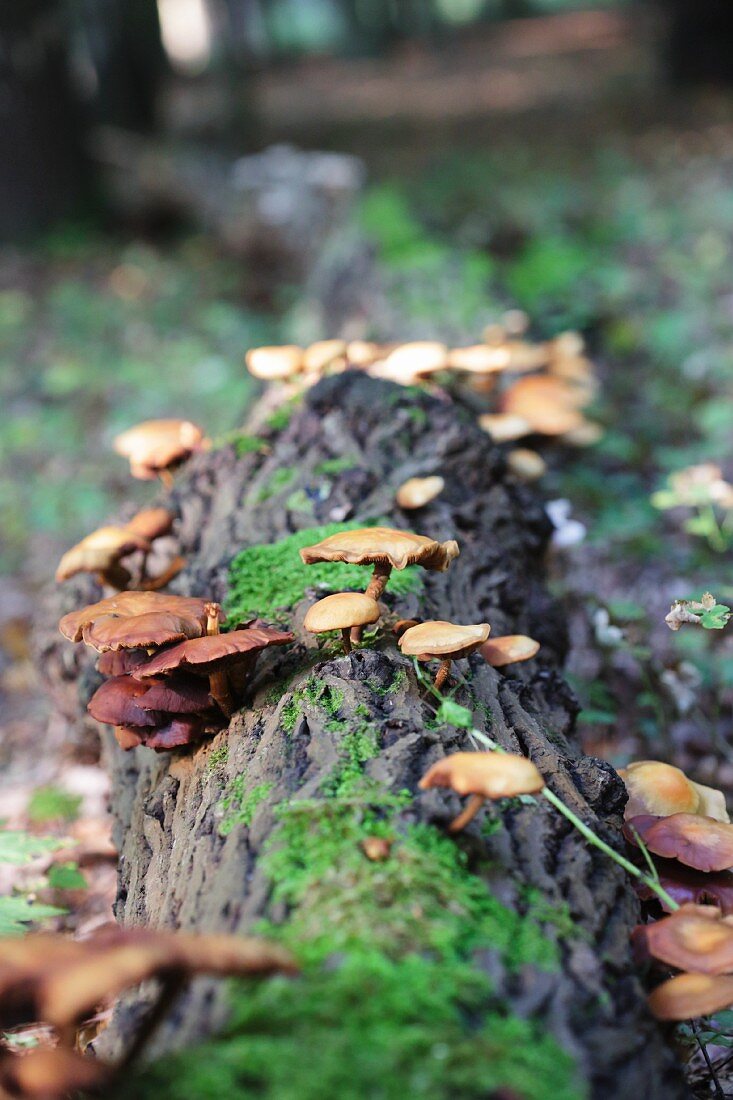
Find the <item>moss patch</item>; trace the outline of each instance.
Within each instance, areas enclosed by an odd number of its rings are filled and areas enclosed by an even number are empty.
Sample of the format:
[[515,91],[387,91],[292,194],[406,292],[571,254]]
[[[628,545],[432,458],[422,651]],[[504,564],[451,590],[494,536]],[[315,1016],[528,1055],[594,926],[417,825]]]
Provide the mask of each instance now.
[[[364,591],[372,572],[367,568],[339,563],[321,563],[305,567],[300,558],[299,550],[340,531],[362,526],[356,523],[334,524],[304,529],[273,544],[252,546],[244,550],[232,560],[229,571],[229,589],[225,602],[225,610],[231,621],[242,620],[256,613],[266,618],[293,607],[304,598],[308,589],[319,588],[332,592],[352,589]],[[394,570],[389,581],[388,592],[398,595],[419,591],[422,583],[417,566],[400,571]]]
[[242,773],[233,779],[224,796],[219,803],[218,807],[223,816],[218,831],[221,836],[228,836],[237,825],[250,826],[257,808],[260,804],[269,794],[273,787],[273,783],[261,783],[250,789],[245,789],[247,778],[246,773]]

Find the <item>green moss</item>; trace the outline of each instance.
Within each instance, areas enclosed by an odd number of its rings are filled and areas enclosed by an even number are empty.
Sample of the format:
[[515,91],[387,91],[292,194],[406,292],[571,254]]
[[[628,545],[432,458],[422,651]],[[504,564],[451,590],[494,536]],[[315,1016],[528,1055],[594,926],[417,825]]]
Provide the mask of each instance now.
[[[335,524],[304,529],[273,544],[252,546],[244,550],[232,560],[229,571],[229,589],[225,602],[225,609],[231,620],[245,619],[252,614],[258,614],[266,618],[276,616],[277,612],[291,608],[303,599],[308,589],[321,588],[331,592],[350,589],[365,590],[371,572],[361,567],[337,563],[321,563],[305,567],[300,558],[299,550],[340,531],[357,528],[361,524],[355,523]],[[418,568],[411,567],[401,571],[392,571],[388,590],[397,595],[420,591],[422,584]]]
[[229,748],[226,742],[217,748],[211,751],[207,764],[208,769],[212,771],[226,763],[228,759],[228,754]]
[[232,441],[237,457],[243,457],[248,454],[262,451],[268,446],[260,437],[255,435],[241,434],[235,437]]
[[294,691],[292,697],[283,707],[280,718],[281,725],[287,734],[292,733],[305,703],[320,707],[330,717],[331,725],[335,723],[345,696],[341,690],[332,688],[325,682],[315,677],[311,677],[304,685]]
[[396,693],[407,686],[407,673],[405,667],[400,667],[396,671],[392,681],[386,687],[379,684],[375,678],[369,678],[366,682],[373,693],[382,697]]
[[334,476],[353,468],[359,466],[359,460],[355,455],[325,460],[314,468],[314,473],[319,476]]
[[67,822],[73,821],[77,818],[82,799],[81,796],[73,794],[60,788],[51,785],[37,788],[32,793],[28,807],[28,817],[33,824],[41,824],[57,820]]
[[256,503],[262,503],[283,490],[294,480],[297,475],[297,469],[286,467],[279,467],[272,474],[266,482],[262,485],[257,493],[256,498]]
[[286,402],[274,411],[266,421],[266,427],[273,432],[278,432],[283,430],[287,427],[302,401],[302,396],[297,395]]
[[242,773],[233,779],[226,793],[217,806],[220,812],[224,815],[220,823],[218,831],[221,836],[228,836],[237,825],[250,826],[257,808],[260,804],[269,794],[273,787],[273,783],[261,783],[246,791],[245,786],[247,778],[246,773]]
[[312,515],[314,510],[313,500],[308,495],[304,489],[298,489],[289,494],[285,501],[285,509],[292,511],[297,511],[305,514]]

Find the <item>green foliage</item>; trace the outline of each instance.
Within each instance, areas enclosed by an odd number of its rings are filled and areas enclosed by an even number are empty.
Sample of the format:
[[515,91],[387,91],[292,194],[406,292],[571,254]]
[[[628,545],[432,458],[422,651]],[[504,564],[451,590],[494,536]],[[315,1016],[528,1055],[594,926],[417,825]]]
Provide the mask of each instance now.
[[29,862],[34,859],[64,846],[65,842],[59,838],[34,836],[22,831],[14,831],[1,829],[0,834],[0,863],[19,865]]
[[219,746],[211,751],[208,759],[207,766],[209,771],[213,771],[227,762],[228,758],[229,748],[228,743],[224,742]]
[[[370,575],[368,569],[340,563],[320,563],[306,567],[300,559],[299,550],[338,532],[359,527],[358,522],[307,528],[270,545],[258,545],[246,548],[233,559],[229,571],[229,588],[225,601],[225,609],[229,620],[245,619],[254,613],[266,618],[277,617],[278,613],[291,608],[301,601],[311,587],[326,591],[365,590]],[[392,571],[388,590],[397,595],[419,591],[422,584],[417,567],[410,567],[402,571]]]
[[9,897],[0,897],[0,936],[10,936],[21,935],[28,930],[27,925],[64,914],[65,910],[51,906],[39,904],[21,895]]
[[256,501],[260,503],[264,502],[277,494],[287,488],[297,475],[297,470],[293,468],[281,467],[274,471],[268,480],[259,490],[256,497]]
[[58,890],[78,890],[87,888],[87,881],[75,862],[69,862],[62,864],[53,864],[49,870],[47,878],[49,886]]
[[250,789],[245,789],[247,778],[246,772],[235,777],[230,784],[228,790],[217,806],[222,816],[218,831],[221,836],[228,836],[237,825],[250,826],[257,808],[267,797],[275,784],[266,782],[257,785]]
[[75,795],[56,787],[50,785],[35,789],[29,801],[28,812],[29,819],[35,824],[41,824],[53,821],[71,822],[77,817],[82,800],[81,796]]

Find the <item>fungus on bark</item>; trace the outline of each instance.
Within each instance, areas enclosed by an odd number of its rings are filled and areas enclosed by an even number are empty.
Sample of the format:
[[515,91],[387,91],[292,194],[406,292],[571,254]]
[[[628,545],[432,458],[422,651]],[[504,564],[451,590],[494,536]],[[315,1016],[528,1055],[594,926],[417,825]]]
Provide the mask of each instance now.
[[657,1019],[667,1021],[682,1021],[712,1014],[733,1005],[733,975],[714,976],[698,973],[685,973],[676,976],[662,983],[649,995],[648,1004],[651,1012]]
[[449,351],[447,362],[451,369],[472,374],[484,375],[499,373],[506,370],[510,364],[510,352],[504,345],[493,346],[485,344],[479,344],[466,347],[455,348]]
[[492,638],[480,647],[480,652],[489,665],[496,668],[505,666],[512,663],[521,662],[533,658],[538,652],[540,648],[540,643],[526,635],[509,635]]
[[370,373],[375,376],[391,380],[399,384],[408,385],[418,383],[433,373],[446,369],[448,362],[448,349],[446,345],[436,341],[416,341],[402,344],[390,351],[383,360],[370,367]]
[[[107,624],[103,633],[111,633],[111,620],[120,620],[120,630],[124,629],[123,620],[144,620],[138,633],[144,638],[146,634],[154,633],[155,619],[150,620],[149,616],[171,616],[179,620],[180,629],[178,637],[193,637],[205,633],[209,616],[210,600],[144,591],[140,592],[123,592],[64,615],[59,623],[60,632],[70,641],[77,642],[84,640],[89,644],[88,635],[103,619]],[[161,641],[141,641],[135,644],[128,640],[122,645],[105,645],[100,649],[137,648],[165,643]]]
[[624,834],[633,843],[637,843],[636,833],[650,853],[669,859],[676,859],[681,863],[702,871],[722,871],[733,867],[733,825],[717,821],[712,818],[690,813],[677,813],[666,817],[643,815],[633,817],[627,821],[624,827]]
[[512,449],[506,456],[507,466],[514,475],[526,481],[533,481],[543,477],[547,470],[547,465],[543,457],[537,452],[529,448],[520,447]]
[[[733,914],[733,873],[726,871],[714,873],[706,873],[686,866],[676,861],[657,858],[654,862],[660,885],[666,893],[679,905],[690,903],[701,905],[713,905],[719,908],[724,916]],[[670,907],[642,882],[638,881],[636,885],[637,895],[644,901],[659,900],[664,911],[670,911]]]
[[723,793],[690,780],[681,769],[659,761],[642,760],[630,763],[625,769],[619,769],[619,774],[623,780],[629,796],[624,815],[626,820],[639,815],[669,816],[678,813],[686,813],[702,815],[727,823],[729,819]]
[[420,509],[437,497],[444,490],[445,482],[442,477],[436,475],[422,478],[411,478],[401,484],[396,493],[395,498],[397,505],[404,510],[413,510]]
[[502,412],[522,419],[530,425],[532,431],[547,435],[561,435],[579,427],[585,420],[580,410],[589,399],[578,388],[558,378],[545,375],[532,375],[516,381],[502,396]]
[[130,520],[125,525],[126,529],[135,533],[152,542],[171,533],[175,517],[168,509],[161,507],[149,507],[141,510]]
[[354,628],[362,628],[378,621],[380,616],[379,604],[366,594],[346,592],[329,595],[311,606],[306,614],[303,625],[305,629],[312,633],[319,634],[337,630],[341,632],[344,651],[347,655],[351,651],[350,631]]
[[670,915],[646,925],[639,925],[632,931],[632,943],[638,963],[653,959],[680,970],[716,975],[730,973],[733,969],[733,925],[723,918],[719,909],[709,905],[685,904]]
[[245,360],[249,372],[255,377],[264,381],[282,381],[291,378],[300,373],[303,367],[303,349],[295,345],[284,345],[280,346],[265,346],[251,349],[246,353]]
[[511,442],[529,435],[533,432],[532,426],[526,418],[515,414],[507,413],[487,413],[479,416],[478,421],[479,427],[491,436],[492,440],[497,443]]
[[450,672],[452,661],[466,657],[479,648],[486,642],[490,632],[489,624],[460,625],[439,620],[423,622],[406,630],[397,641],[403,654],[416,657],[420,661],[429,661],[436,658],[441,658],[441,663],[434,681],[434,686],[438,689],[442,688]]
[[346,363],[347,342],[342,339],[328,339],[313,343],[306,348],[303,354],[303,368],[306,373],[311,373],[318,375],[330,369],[332,371]]
[[449,832],[457,832],[463,829],[476,815],[485,801],[539,792],[545,786],[544,779],[532,761],[517,754],[490,752],[460,752],[448,756],[433,764],[419,782],[419,786],[422,790],[438,787],[448,787],[460,795],[471,795],[466,807],[449,825]]
[[114,448],[117,453],[129,459],[132,477],[144,480],[152,480],[159,477],[168,488],[172,483],[171,471],[189,458],[194,453],[206,449],[208,443],[201,428],[190,421],[177,419],[162,419],[143,422],[117,436],[114,442]]
[[109,525],[98,529],[87,536],[63,555],[56,570],[56,581],[61,582],[81,573],[89,573],[98,575],[100,582],[118,589],[125,589],[130,581],[131,575],[120,563],[121,559],[139,550],[148,553],[152,547],[149,538],[126,527]]

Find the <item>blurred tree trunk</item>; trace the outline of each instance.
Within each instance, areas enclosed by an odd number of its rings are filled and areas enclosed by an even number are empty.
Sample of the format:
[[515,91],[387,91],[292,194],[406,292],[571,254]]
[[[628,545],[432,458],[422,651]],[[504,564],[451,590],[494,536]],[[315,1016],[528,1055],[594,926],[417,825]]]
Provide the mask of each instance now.
[[79,116],[74,102],[69,75],[65,20],[62,0],[6,0],[0,7],[0,144],[4,151],[0,169],[0,238],[13,237],[36,229],[69,212],[78,200],[84,175]]

